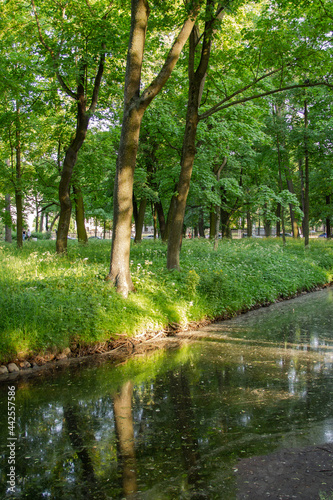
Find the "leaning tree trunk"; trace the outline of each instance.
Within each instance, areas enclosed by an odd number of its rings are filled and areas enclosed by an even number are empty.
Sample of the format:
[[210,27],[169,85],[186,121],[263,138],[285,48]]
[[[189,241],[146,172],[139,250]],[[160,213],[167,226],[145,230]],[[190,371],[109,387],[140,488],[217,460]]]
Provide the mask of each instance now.
[[70,195],[70,190],[73,171],[77,160],[77,155],[85,139],[88,127],[89,120],[90,116],[86,114],[85,107],[85,100],[81,101],[78,101],[78,120],[77,124],[76,135],[66,153],[63,165],[59,187],[60,214],[57,235],[56,247],[57,253],[61,254],[67,252],[67,241],[71,216],[72,206]]
[[87,243],[88,239],[85,224],[85,219],[84,202],[81,188],[76,181],[73,185],[73,189],[75,204],[76,221],[77,229],[78,242],[83,243]]
[[194,27],[191,33],[190,39],[189,62],[189,86],[187,110],[186,122],[183,143],[181,163],[181,169],[177,189],[177,195],[175,198],[175,203],[168,241],[167,258],[167,269],[179,269],[179,257],[181,246],[186,203],[189,190],[194,161],[196,150],[196,136],[199,119],[199,114],[198,112],[204,86],[210,55],[214,23],[217,17],[222,17],[221,10],[217,16],[212,15],[213,4],[213,0],[207,0],[206,7],[206,13],[207,19],[205,25],[200,62],[195,72],[195,52],[199,39],[198,30]]

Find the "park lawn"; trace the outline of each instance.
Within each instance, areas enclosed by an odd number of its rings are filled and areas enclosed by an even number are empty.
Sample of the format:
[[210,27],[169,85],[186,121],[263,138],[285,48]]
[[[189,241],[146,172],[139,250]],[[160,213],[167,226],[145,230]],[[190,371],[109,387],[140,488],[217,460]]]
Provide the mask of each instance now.
[[158,332],[173,323],[184,327],[192,322],[231,316],[259,305],[290,297],[301,291],[310,290],[332,281],[333,267],[333,241],[310,240],[310,247],[305,250],[303,241],[288,239],[285,248],[280,240],[273,239],[249,239],[220,241],[217,252],[213,248],[213,243],[207,240],[184,240],[181,253],[181,271],[166,271],[166,246],[158,241],[144,241],[138,245],[133,245],[131,252],[131,272],[136,291],[126,299],[116,293],[112,285],[104,280],[109,268],[110,241],[97,240],[83,246],[69,240],[68,256],[55,255],[55,241],[25,242],[23,249],[19,250],[13,245],[0,243],[1,286],[0,291],[0,362],[4,363],[17,358],[24,358],[40,353],[60,351],[66,347],[92,345],[125,335],[132,337],[148,332]]

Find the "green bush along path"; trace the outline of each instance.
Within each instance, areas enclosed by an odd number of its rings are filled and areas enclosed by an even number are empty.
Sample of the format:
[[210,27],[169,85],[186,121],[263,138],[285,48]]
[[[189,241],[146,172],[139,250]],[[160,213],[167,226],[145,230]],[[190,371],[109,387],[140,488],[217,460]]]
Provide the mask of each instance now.
[[158,241],[145,241],[131,248],[131,270],[135,291],[125,300],[105,279],[108,271],[109,241],[92,241],[86,246],[69,241],[68,256],[55,255],[52,241],[26,242],[22,250],[18,250],[12,245],[1,243],[0,248],[1,283],[0,292],[0,362],[5,363],[11,360],[49,351],[56,352],[67,347],[92,345],[125,335],[132,337],[148,332],[157,332],[174,323],[183,327],[192,322],[231,316],[259,305],[290,297],[304,290],[309,291],[332,281],[333,267],[333,241],[312,240],[309,248],[305,250],[303,241],[289,241],[285,247],[278,239],[223,240],[216,252],[209,240],[184,240],[182,248],[182,267],[180,271],[165,270],[166,246]]

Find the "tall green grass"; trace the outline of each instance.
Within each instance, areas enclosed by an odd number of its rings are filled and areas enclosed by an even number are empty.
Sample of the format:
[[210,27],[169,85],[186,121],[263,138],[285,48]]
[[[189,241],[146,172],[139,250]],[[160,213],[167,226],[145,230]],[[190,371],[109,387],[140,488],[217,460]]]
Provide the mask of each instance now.
[[285,247],[276,239],[264,240],[248,240],[222,241],[216,252],[208,240],[184,241],[181,254],[181,271],[166,271],[166,246],[157,241],[145,241],[138,245],[133,245],[131,252],[131,272],[136,291],[126,299],[117,294],[111,284],[104,281],[109,265],[110,241],[90,241],[86,247],[70,241],[67,257],[55,255],[54,241],[26,242],[22,250],[18,250],[14,245],[0,244],[0,361],[4,362],[16,357],[49,350],[59,350],[75,343],[82,345],[97,343],[122,335],[135,336],[147,331],[157,331],[173,323],[184,325],[192,321],[231,315],[259,304],[275,301],[278,297],[288,297],[302,290],[310,290],[331,280],[333,269],[333,243],[329,241],[313,240],[309,249],[305,250],[302,241],[289,241]]

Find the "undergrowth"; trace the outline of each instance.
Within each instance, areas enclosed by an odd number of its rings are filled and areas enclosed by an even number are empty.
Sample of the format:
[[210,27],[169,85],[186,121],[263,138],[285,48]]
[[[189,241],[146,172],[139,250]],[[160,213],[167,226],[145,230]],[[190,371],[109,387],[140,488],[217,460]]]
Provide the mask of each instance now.
[[104,281],[109,265],[110,241],[91,241],[85,247],[69,240],[68,256],[56,256],[54,241],[28,241],[20,251],[13,245],[1,243],[0,248],[1,287],[0,292],[0,361],[4,362],[33,353],[60,349],[75,344],[84,345],[102,342],[120,335],[135,336],[148,331],[157,331],[173,323],[184,326],[190,322],[235,315],[239,311],[249,309],[258,304],[266,304],[280,298],[287,298],[302,290],[310,290],[331,281],[333,266],[333,241],[312,240],[309,248],[305,251],[303,241],[289,241],[285,247],[277,239],[221,241],[217,252],[208,240],[184,240],[181,253],[181,271],[166,271],[166,246],[157,241],[145,241],[131,248],[131,272],[136,291],[126,299],[117,294],[111,284]]

